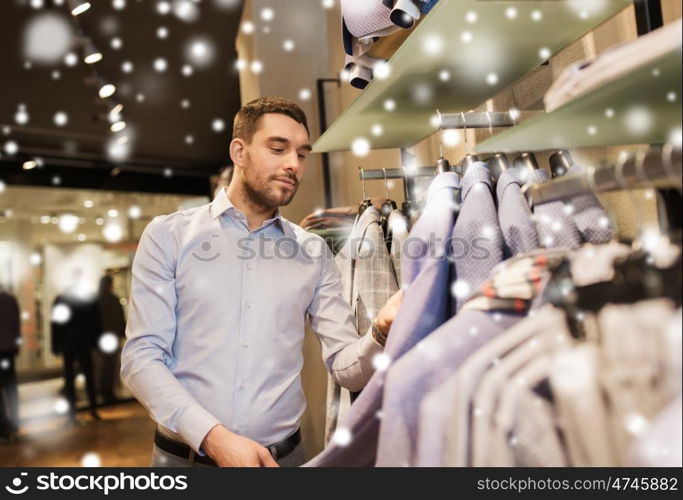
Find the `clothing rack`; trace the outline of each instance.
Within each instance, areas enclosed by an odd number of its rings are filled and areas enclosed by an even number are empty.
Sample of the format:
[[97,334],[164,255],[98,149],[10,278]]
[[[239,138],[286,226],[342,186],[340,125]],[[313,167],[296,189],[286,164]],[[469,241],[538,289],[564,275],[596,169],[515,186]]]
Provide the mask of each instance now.
[[375,180],[394,179],[405,179],[413,177],[433,177],[435,174],[436,167],[432,166],[430,167],[406,168],[394,168],[384,169],[362,170],[359,171],[359,176],[361,180]]
[[632,188],[677,184],[681,189],[681,150],[667,145],[662,148],[639,153],[607,167],[601,168],[591,167],[581,174],[574,174],[555,179],[545,183],[536,183],[525,186],[523,190],[527,198],[534,205],[573,197],[590,191],[601,192]]
[[513,112],[485,112],[455,113],[439,114],[439,129],[456,129],[479,128],[510,127],[515,125],[517,117],[513,116]]

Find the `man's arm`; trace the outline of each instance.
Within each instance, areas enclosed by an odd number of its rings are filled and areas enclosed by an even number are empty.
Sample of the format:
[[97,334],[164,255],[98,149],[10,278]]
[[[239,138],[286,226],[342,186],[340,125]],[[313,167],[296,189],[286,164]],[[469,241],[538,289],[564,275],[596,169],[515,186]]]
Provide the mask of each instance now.
[[204,438],[213,427],[220,424],[219,420],[203,408],[174,376],[169,369],[174,361],[172,349],[176,333],[176,319],[175,258],[176,246],[162,218],[156,218],[147,226],[141,238],[132,268],[132,283],[129,316],[126,331],[127,341],[121,354],[121,373],[123,381],[133,394],[148,410],[155,421],[170,430],[177,433],[196,451],[203,454],[200,447]]
[[[383,346],[372,336],[372,327],[360,339],[356,330],[353,312],[350,306],[344,299],[340,274],[328,247],[324,244],[321,274],[315,295],[308,309],[312,328],[321,341],[323,358],[328,369],[338,384],[354,392],[360,391],[374,373],[373,357],[383,351]],[[394,314],[394,306],[390,308],[385,307],[378,315],[376,324],[386,336]],[[400,304],[400,295],[395,295],[398,299]],[[391,302],[397,300],[393,296]]]

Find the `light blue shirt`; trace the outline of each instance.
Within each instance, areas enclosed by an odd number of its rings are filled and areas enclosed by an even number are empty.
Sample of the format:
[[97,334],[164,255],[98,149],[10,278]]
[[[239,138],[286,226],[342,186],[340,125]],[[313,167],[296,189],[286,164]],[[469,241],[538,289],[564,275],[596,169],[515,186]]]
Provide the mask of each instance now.
[[121,371],[123,381],[159,425],[161,433],[185,442],[198,452],[206,433],[217,424],[266,446],[282,440],[297,429],[306,404],[300,378],[303,361],[302,349],[307,315],[321,343],[323,360],[337,382],[355,392],[361,389],[374,372],[372,358],[382,350],[369,333],[360,338],[355,328],[352,310],[343,299],[341,277],[325,241],[283,218],[279,213],[250,232],[245,215],[233,206],[223,189],[210,204],[154,218],[142,234],[133,265],[132,290]]

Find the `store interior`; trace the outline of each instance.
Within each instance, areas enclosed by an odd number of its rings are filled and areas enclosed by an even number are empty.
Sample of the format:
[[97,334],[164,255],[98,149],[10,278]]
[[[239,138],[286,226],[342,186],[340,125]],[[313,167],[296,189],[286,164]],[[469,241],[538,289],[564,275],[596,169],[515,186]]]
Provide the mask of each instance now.
[[[426,205],[431,180],[443,171],[464,172],[474,159],[492,163],[497,155],[507,166],[520,162],[547,172],[553,183],[573,164],[584,170],[558,190],[592,193],[606,214],[612,239],[633,248],[647,241],[680,243],[681,199],[681,2],[677,0],[571,0],[553,1],[417,0],[410,5],[432,4],[409,26],[372,38],[350,35],[352,10],[364,3],[339,0],[104,0],[73,16],[78,3],[64,0],[8,0],[0,3],[0,45],[5,65],[0,83],[0,286],[15,296],[21,312],[21,338],[14,362],[18,387],[18,431],[0,441],[0,466],[148,466],[155,424],[116,375],[114,401],[99,400],[99,421],[91,417],[83,375],[76,377],[78,424],[70,426],[64,406],[62,358],[51,350],[55,298],[68,287],[76,269],[86,286],[95,291],[102,276],[109,276],[125,316],[130,297],[131,267],[143,228],[156,216],[210,203],[228,166],[233,117],[242,105],[260,96],[280,96],[294,101],[307,113],[313,150],[296,197],[280,211],[291,222],[302,225],[326,209],[343,207],[351,215],[364,200],[394,200],[412,226]],[[307,459],[318,456],[331,440],[328,378],[316,336],[306,331],[302,379],[307,405],[301,424]],[[588,90],[560,86],[581,61],[597,59],[619,46],[668,28],[679,35],[667,51],[671,36],[657,45],[661,53],[650,61],[641,49],[642,61],[611,78],[608,71],[623,62],[617,55]],[[560,199],[552,189],[531,191],[538,201]],[[349,229],[345,224],[334,234],[343,240]],[[117,338],[113,350],[119,352],[125,339]]]

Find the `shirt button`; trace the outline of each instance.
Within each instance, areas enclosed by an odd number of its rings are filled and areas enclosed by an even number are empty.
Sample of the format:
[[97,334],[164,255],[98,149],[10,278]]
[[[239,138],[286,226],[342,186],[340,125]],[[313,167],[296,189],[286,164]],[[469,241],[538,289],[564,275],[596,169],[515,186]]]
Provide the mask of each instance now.
[[252,270],[253,267],[252,266],[249,262],[246,267],[248,271],[249,270]]
[[242,390],[246,389],[245,388],[245,386],[243,383],[239,385],[239,389]]
[[245,341],[245,342],[242,343],[242,345],[245,349],[246,348],[249,346],[249,343]]
[[248,300],[245,304],[246,308],[251,308],[251,304]]

